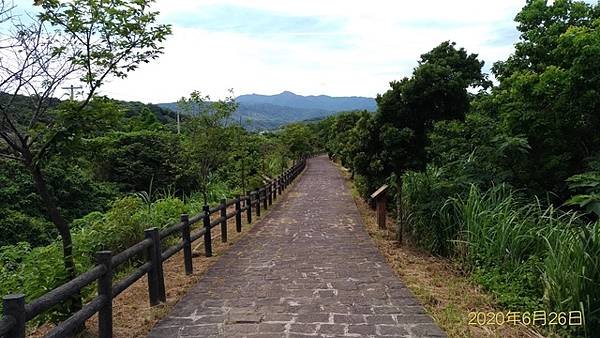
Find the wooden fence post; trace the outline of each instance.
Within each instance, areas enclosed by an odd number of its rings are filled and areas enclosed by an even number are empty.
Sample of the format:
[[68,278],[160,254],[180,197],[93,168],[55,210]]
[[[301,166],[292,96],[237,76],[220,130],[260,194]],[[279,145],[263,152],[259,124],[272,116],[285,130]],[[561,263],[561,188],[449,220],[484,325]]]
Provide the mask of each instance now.
[[252,222],[252,196],[250,191],[247,191],[246,194],[246,205],[247,209],[246,212],[247,216],[247,220],[248,224],[251,224]]
[[96,264],[105,266],[106,272],[97,280],[97,292],[99,296],[104,296],[106,300],[102,307],[98,312],[98,318],[99,338],[112,338],[113,334],[113,323],[112,302],[113,298],[112,289],[112,251],[100,251],[96,253]]
[[263,189],[264,193],[264,197],[263,204],[264,210],[267,210],[268,208],[268,200],[267,191],[267,187],[266,185]]
[[235,218],[236,224],[236,230],[239,234],[242,230],[241,211],[241,204],[240,195],[237,195],[235,199],[235,206],[236,214]]
[[268,196],[268,202],[269,206],[271,206],[273,202],[273,183],[271,182],[269,182],[268,187],[268,192],[267,190]]
[[151,263],[151,267],[148,273],[148,282],[150,301],[151,306],[153,306],[166,301],[163,272],[162,269],[162,261],[160,243],[160,236],[158,228],[153,228],[145,230],[145,237],[152,240],[152,246],[148,248],[147,255],[148,259]]
[[277,186],[279,195],[283,194],[282,193],[282,179],[280,175],[277,179]]
[[282,175],[282,181],[283,189],[284,191],[287,187],[286,173],[285,171]]
[[25,338],[26,321],[25,304],[25,294],[14,294],[12,295],[8,295],[3,297],[3,316],[6,317],[10,316],[15,319],[15,324],[10,331],[6,335],[7,338]]
[[261,207],[260,202],[261,204],[260,197],[260,191],[258,188],[255,192],[256,198],[256,216],[259,217],[261,216]]
[[204,213],[204,217],[203,219],[205,231],[204,236],[205,256],[208,257],[212,257],[212,241],[210,223],[210,209],[208,205],[203,206]]
[[221,239],[223,243],[227,242],[228,238],[227,229],[227,199],[222,199],[221,202],[220,207],[221,227]]
[[185,271],[186,275],[190,275],[193,274],[193,269],[192,252],[190,231],[189,216],[188,214],[181,214],[180,219],[183,224],[181,229],[182,233],[182,238],[184,259],[184,263]]

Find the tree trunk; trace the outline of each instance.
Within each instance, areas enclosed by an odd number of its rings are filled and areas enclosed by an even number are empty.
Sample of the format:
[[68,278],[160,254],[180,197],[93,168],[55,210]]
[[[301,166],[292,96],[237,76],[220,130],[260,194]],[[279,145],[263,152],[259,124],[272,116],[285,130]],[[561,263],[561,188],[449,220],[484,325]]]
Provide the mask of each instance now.
[[[62,216],[51,194],[48,189],[46,182],[39,166],[34,164],[30,161],[27,161],[27,166],[32,175],[37,191],[41,198],[48,215],[56,227],[61,238],[63,250],[63,263],[69,280],[73,279],[78,276],[74,260],[72,240],[69,226],[66,221]],[[72,307],[71,312],[76,312],[82,308],[82,301],[80,293],[76,293],[72,298]]]
[[244,163],[245,161],[245,157],[242,157],[241,162],[241,171],[242,195],[246,193],[246,182],[245,171],[245,167]]
[[402,245],[403,239],[403,222],[402,197],[402,180],[400,175],[396,175],[396,190],[397,194],[396,199],[397,226],[397,239],[400,245]]

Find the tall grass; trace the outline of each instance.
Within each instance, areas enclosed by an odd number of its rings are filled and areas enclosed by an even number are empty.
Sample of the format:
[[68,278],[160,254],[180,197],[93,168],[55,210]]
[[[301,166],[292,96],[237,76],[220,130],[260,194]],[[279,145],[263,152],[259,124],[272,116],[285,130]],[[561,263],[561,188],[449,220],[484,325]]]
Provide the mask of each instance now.
[[433,252],[440,253],[439,248],[448,248],[448,254],[471,272],[474,279],[496,295],[500,304],[510,310],[534,311],[544,309],[549,312],[565,312],[581,310],[584,314],[585,327],[552,327],[569,336],[582,334],[590,337],[600,332],[600,221],[589,224],[581,214],[571,211],[562,211],[551,205],[547,206],[537,200],[527,200],[505,185],[495,186],[483,191],[473,184],[464,189],[457,185],[451,186],[441,173],[432,171],[423,173],[413,173],[404,176],[404,198],[412,214],[409,235],[419,243]]
[[448,219],[453,219],[459,230],[459,238],[454,242],[456,246],[454,251],[458,258],[462,260],[471,267],[484,266],[500,266],[510,269],[516,268],[541,250],[543,242],[539,236],[541,228],[535,221],[535,208],[531,205],[523,204],[512,190],[502,185],[494,187],[484,192],[480,191],[476,186],[472,185],[466,197],[450,197],[441,210]]
[[544,302],[551,311],[566,311],[581,310],[585,315],[586,323],[585,327],[587,336],[600,332],[600,221],[586,226],[575,228],[554,228],[544,236],[547,248],[547,252],[544,262],[543,276],[544,288]]
[[419,245],[434,253],[445,256],[451,254],[452,244],[450,240],[455,239],[458,229],[456,225],[441,208],[449,196],[455,196],[463,188],[454,181],[447,178],[443,169],[435,166],[428,166],[425,172],[407,172],[403,177],[403,203],[407,208],[404,213],[413,216],[404,226],[407,235]]
[[515,192],[503,185],[493,187],[486,191],[482,191],[472,184],[464,196],[458,195],[447,199],[440,212],[447,221],[457,227],[457,237],[448,240],[454,244],[452,250],[453,256],[466,270],[471,271],[474,279],[494,294],[501,305],[513,309],[530,310],[541,306],[542,285],[539,281],[539,272],[542,259],[540,253],[545,244],[538,234],[540,229],[535,221],[535,207],[524,203]]

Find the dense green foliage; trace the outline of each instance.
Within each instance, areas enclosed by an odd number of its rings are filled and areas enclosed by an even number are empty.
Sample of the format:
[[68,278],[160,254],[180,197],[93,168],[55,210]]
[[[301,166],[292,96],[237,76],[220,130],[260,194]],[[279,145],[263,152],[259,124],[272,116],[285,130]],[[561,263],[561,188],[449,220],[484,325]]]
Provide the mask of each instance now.
[[118,183],[124,191],[164,190],[176,186],[188,191],[189,184],[185,184],[185,178],[180,168],[184,165],[183,150],[180,137],[172,133],[148,130],[143,131],[123,132],[113,132],[101,137],[95,138],[89,142],[89,147],[97,177],[105,181]]
[[[33,2],[40,7],[35,14],[18,12],[12,4],[0,2],[1,22],[7,28],[0,31],[0,59],[4,60],[0,72],[0,92],[7,94],[0,97],[0,158],[19,163],[22,170],[29,173],[45,213],[59,235],[62,252],[62,260],[67,278],[74,278],[77,274],[73,241],[68,216],[62,209],[61,194],[70,192],[69,186],[51,185],[51,170],[67,168],[72,163],[79,167],[79,153],[88,139],[110,130],[121,113],[110,100],[97,97],[96,92],[110,77],[125,78],[141,64],[151,62],[163,53],[162,43],[171,32],[171,26],[156,22],[159,13],[151,9],[153,0],[125,0],[103,1],[77,0],[69,1],[49,0]],[[68,82],[76,79],[80,81],[83,97],[81,101],[74,101],[72,85],[71,100],[57,104],[56,91]],[[73,312],[82,308],[82,299],[78,291],[71,299]]]
[[592,335],[600,329],[600,249],[599,245],[600,211],[600,67],[600,6],[564,0],[558,0],[550,4],[542,0],[529,0],[516,19],[521,38],[508,60],[496,63],[492,69],[497,84],[489,83],[476,56],[456,47],[454,43],[444,42],[422,56],[411,77],[391,82],[389,91],[377,97],[378,111],[374,114],[359,112],[342,114],[319,122],[318,135],[329,153],[352,171],[359,191],[365,198],[383,183],[391,183],[397,214],[398,233],[430,252],[454,258],[506,308],[532,312],[543,306],[548,311],[584,311],[586,328],[551,327],[568,335]]
[[[123,250],[144,238],[143,230],[149,227],[157,227],[162,228],[178,219],[178,215],[185,212],[196,213],[201,209],[201,204],[191,199],[185,204],[179,198],[166,196],[155,201],[148,205],[140,198],[133,196],[127,196],[118,199],[111,203],[109,211],[103,212],[93,212],[73,222],[73,227],[72,231],[77,268],[81,271],[85,271],[93,266],[95,252],[99,250],[111,250],[118,252]],[[0,290],[4,293],[25,293],[28,300],[35,299],[55,287],[66,278],[65,271],[62,265],[62,252],[58,243],[36,247],[26,242],[22,242],[18,245],[0,247]],[[64,303],[63,308],[70,306]],[[94,289],[89,289],[88,294]]]
[[[131,110],[131,103],[111,102],[109,106],[116,110],[114,127],[96,130],[75,144],[77,150],[57,154],[44,170],[61,211],[71,225],[75,262],[78,271],[84,271],[92,267],[95,251],[107,249],[117,253],[143,238],[143,230],[150,227],[163,227],[176,221],[181,213],[197,214],[205,203],[215,204],[222,198],[228,198],[263,185],[266,180],[279,174],[291,165],[290,161],[313,151],[313,132],[308,125],[291,125],[274,133],[262,134],[248,132],[226,118],[235,106],[233,101],[214,101],[203,113],[182,120],[182,134],[176,134],[176,124],[170,118],[165,125],[159,118],[161,111],[151,112],[151,107],[135,105],[137,109]],[[46,215],[29,174],[19,163],[0,159],[0,227],[3,231],[0,247],[0,294],[23,292],[30,301],[64,282],[68,277],[62,264],[62,253],[58,235]],[[68,309],[71,304],[65,304],[61,309]]]

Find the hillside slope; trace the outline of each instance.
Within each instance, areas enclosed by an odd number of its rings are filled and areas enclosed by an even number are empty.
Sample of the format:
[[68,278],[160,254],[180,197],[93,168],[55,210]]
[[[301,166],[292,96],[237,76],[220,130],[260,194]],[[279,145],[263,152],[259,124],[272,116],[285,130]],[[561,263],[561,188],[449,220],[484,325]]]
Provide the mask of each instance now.
[[[376,111],[376,103],[373,98],[359,97],[332,97],[323,95],[317,96],[302,96],[286,91],[280,94],[274,95],[259,95],[255,94],[247,95],[243,95],[236,98],[239,107],[232,119],[236,121],[241,121],[244,126],[251,130],[263,130],[274,129],[286,124],[308,120],[318,120],[342,111],[363,110]],[[162,103],[157,105],[170,110],[177,111],[177,103]]]

